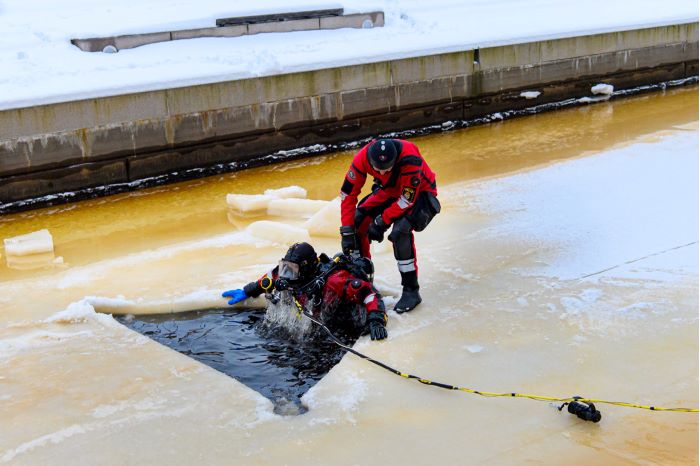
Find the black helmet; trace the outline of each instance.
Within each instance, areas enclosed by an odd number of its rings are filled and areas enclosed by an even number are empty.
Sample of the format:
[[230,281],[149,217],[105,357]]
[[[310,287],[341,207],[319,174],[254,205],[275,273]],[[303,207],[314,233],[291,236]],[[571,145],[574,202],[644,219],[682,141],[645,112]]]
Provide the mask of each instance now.
[[379,139],[372,143],[369,147],[367,152],[369,161],[372,167],[376,170],[388,170],[392,168],[397,158],[398,154],[395,142],[391,139]]
[[286,254],[279,264],[278,274],[280,278],[285,279],[291,282],[305,283],[312,278],[317,267],[318,259],[314,248],[309,244],[305,242],[293,244],[288,250]]

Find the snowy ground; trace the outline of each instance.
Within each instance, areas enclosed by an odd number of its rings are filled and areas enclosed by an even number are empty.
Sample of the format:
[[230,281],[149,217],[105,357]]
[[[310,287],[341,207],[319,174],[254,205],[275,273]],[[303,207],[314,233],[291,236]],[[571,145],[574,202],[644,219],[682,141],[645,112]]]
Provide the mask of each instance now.
[[[128,312],[149,312],[156,308],[210,307],[222,289],[247,282],[278,259],[287,246],[250,237],[226,221],[225,192],[260,192],[282,180],[307,187],[311,198],[333,198],[351,153],[254,170],[142,192],[116,200],[105,199],[14,216],[18,223],[41,223],[53,231],[56,251],[67,259],[60,267],[14,275],[0,283],[0,402],[6,421],[0,425],[0,462],[27,464],[121,463],[216,464],[559,464],[564,457],[569,464],[688,464],[697,460],[698,416],[602,406],[603,422],[587,424],[544,403],[518,399],[489,399],[420,385],[348,356],[304,397],[310,412],[296,417],[277,417],[266,399],[230,378],[128,330],[80,298],[96,294],[113,300],[91,300],[96,308],[129,305]],[[443,213],[417,238],[424,303],[410,314],[390,315],[387,342],[358,341],[356,348],[395,367],[430,379],[490,391],[515,391],[551,396],[579,395],[663,406],[698,407],[698,157],[697,90],[679,89],[666,96],[651,95],[415,139],[437,169]],[[378,283],[386,295],[395,294],[398,277],[392,253],[383,242],[375,251]],[[490,152],[498,155],[498,166],[512,169],[475,180],[466,176],[482,167]],[[336,251],[338,238],[313,237],[318,250]],[[229,231],[215,236],[202,229],[217,218]],[[139,234],[128,238],[122,218]],[[179,237],[189,227],[199,239]],[[321,174],[334,173],[331,187]],[[130,253],[118,252],[129,241]]]
[[[261,0],[252,7],[221,0],[204,0],[193,2],[178,0],[124,1],[120,2],[72,0],[49,2],[38,0],[0,0],[0,28],[3,32],[0,50],[0,110],[89,97],[228,80],[465,49],[551,37],[558,37],[698,20],[698,3],[692,0],[671,0],[661,3],[650,0],[592,0],[587,2],[555,0],[500,0],[489,2],[478,0],[429,2],[401,0],[347,0],[342,2]],[[82,52],[70,44],[70,39],[141,33],[214,26],[216,18],[303,9],[322,8],[330,6],[343,7],[347,13],[383,10],[386,16],[386,27],[367,30],[351,29],[270,34],[233,38],[204,38],[155,44],[110,54]]]

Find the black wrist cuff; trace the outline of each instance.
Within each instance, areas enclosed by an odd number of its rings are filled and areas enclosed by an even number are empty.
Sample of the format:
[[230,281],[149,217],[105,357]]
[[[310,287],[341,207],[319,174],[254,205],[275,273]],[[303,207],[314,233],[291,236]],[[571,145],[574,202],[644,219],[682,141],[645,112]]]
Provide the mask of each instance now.
[[259,282],[252,282],[244,286],[243,290],[246,294],[247,296],[252,297],[256,297],[263,293],[264,290],[262,288],[258,283]]
[[386,313],[377,311],[373,311],[368,314],[368,319],[367,317],[368,322],[374,322],[372,321],[381,322],[382,324],[386,324],[387,318]]

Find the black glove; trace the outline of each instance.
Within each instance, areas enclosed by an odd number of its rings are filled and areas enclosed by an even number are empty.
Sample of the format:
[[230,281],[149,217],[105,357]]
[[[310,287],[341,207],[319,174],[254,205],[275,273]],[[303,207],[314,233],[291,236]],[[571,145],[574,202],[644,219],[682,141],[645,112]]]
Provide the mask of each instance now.
[[386,318],[386,314],[382,312],[375,312],[370,313],[368,317],[369,332],[370,334],[371,340],[381,340],[387,338],[388,334],[385,326]]
[[356,237],[355,228],[352,226],[340,226],[341,242],[341,248],[344,254],[350,254],[359,250]]
[[367,232],[369,240],[372,241],[382,242],[384,238],[384,234],[389,227],[389,225],[385,224],[383,220],[381,215],[378,215],[370,224]]

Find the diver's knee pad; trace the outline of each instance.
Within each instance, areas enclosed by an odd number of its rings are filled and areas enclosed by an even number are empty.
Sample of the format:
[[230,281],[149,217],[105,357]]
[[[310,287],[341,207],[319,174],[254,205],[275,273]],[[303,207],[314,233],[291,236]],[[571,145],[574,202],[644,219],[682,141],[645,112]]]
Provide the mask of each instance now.
[[394,223],[391,233],[388,238],[393,244],[394,254],[397,259],[409,259],[414,257],[413,248],[413,235],[411,226],[407,219],[403,218]]

